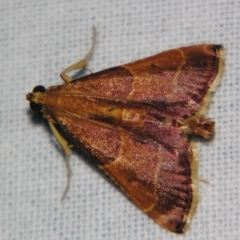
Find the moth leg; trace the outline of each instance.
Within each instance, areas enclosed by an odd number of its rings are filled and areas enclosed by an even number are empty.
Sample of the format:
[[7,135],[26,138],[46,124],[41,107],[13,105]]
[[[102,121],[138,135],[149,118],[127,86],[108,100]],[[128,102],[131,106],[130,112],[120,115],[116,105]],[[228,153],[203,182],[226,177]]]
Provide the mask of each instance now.
[[97,28],[93,27],[93,42],[91,47],[89,51],[83,59],[76,63],[70,66],[63,71],[60,75],[64,82],[68,83],[72,81],[73,79],[71,77],[67,76],[67,72],[68,73],[74,70],[78,70],[83,69],[86,65],[88,61],[94,50],[96,43],[96,29]]
[[65,199],[70,187],[71,177],[72,174],[70,162],[69,155],[71,151],[67,141],[61,136],[56,128],[53,123],[49,122],[49,125],[56,139],[64,151],[66,156],[66,160],[67,176],[67,183],[61,200],[63,201]]

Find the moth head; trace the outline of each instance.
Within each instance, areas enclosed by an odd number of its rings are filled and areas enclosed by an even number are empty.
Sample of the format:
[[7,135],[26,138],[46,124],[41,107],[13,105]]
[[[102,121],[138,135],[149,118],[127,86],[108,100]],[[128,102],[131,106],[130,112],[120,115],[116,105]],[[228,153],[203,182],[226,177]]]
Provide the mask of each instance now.
[[39,85],[39,86],[34,87],[32,93],[28,93],[26,96],[26,98],[29,102],[30,100],[30,108],[34,111],[41,111],[42,107],[43,106],[39,103],[38,102],[38,97],[39,93],[44,93],[46,92],[46,88],[43,86]]

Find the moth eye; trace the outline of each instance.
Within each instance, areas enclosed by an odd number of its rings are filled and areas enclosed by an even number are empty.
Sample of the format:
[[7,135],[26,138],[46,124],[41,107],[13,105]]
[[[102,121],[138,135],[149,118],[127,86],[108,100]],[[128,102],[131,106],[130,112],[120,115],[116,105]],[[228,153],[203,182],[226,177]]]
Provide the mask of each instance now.
[[[42,107],[41,105],[32,101],[30,101],[30,108],[34,111],[41,111]],[[40,92],[46,92],[46,90],[44,86],[39,85],[39,86],[34,87],[33,91],[32,91],[33,93]]]
[[46,88],[43,86],[39,85],[33,88],[33,92],[46,92]]
[[39,111],[43,108],[42,107],[41,105],[36,103],[32,101],[30,101],[30,108],[34,111]]

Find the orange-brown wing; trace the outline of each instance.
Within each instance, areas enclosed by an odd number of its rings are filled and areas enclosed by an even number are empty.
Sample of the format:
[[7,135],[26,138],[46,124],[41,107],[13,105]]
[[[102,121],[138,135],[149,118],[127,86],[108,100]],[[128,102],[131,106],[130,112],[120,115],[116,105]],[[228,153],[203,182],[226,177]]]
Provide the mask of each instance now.
[[164,52],[148,58],[131,63],[92,74],[81,78],[70,83],[58,87],[57,90],[61,89],[61,93],[71,94],[99,98],[104,98],[113,101],[126,101],[150,104],[155,106],[161,111],[163,115],[170,116],[174,118],[181,117],[188,117],[196,113],[202,106],[202,102],[217,76],[219,72],[222,47],[218,45],[200,45],[198,46],[186,47]]
[[[185,135],[182,136],[180,130],[172,127],[168,129],[170,136],[174,132],[179,135],[176,135],[177,143],[172,139],[170,144],[166,143],[162,144],[151,139],[144,141],[140,141],[132,134],[122,129],[119,129],[109,124],[77,117],[59,114],[60,116],[55,112],[54,118],[65,130],[70,135],[74,142],[86,152],[94,156],[99,167],[117,184],[123,189],[133,202],[159,224],[171,231],[178,232],[182,231],[188,217],[193,198],[192,188],[191,169],[192,153]],[[183,146],[180,148],[175,146]],[[179,141],[183,142],[180,145]]]

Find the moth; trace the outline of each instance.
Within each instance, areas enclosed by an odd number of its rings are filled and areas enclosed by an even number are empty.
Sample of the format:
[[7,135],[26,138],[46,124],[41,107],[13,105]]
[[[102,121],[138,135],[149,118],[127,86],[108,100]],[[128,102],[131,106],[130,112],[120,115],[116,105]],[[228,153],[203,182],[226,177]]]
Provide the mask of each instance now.
[[56,138],[62,147],[66,154],[68,174],[68,180],[64,198],[69,188],[71,172],[68,156],[70,152],[70,144],[60,135],[55,126],[59,126],[66,132],[72,144],[78,147],[91,156],[99,167],[121,188],[136,205],[157,223],[168,230],[178,233],[184,232],[195,208],[197,179],[196,170],[196,161],[189,137],[191,135],[198,135],[207,139],[213,134],[215,125],[214,121],[204,117],[211,93],[222,69],[223,49],[221,45],[215,45],[207,44],[180,48],[168,51],[137,61],[84,76],[74,80],[66,74],[73,70],[80,69],[85,67],[93,51],[96,41],[96,30],[94,30],[94,39],[92,47],[84,59],[69,67],[59,74],[66,84],[46,88],[40,86],[34,87],[33,92],[26,95],[32,109],[42,112],[43,116],[48,122]]

